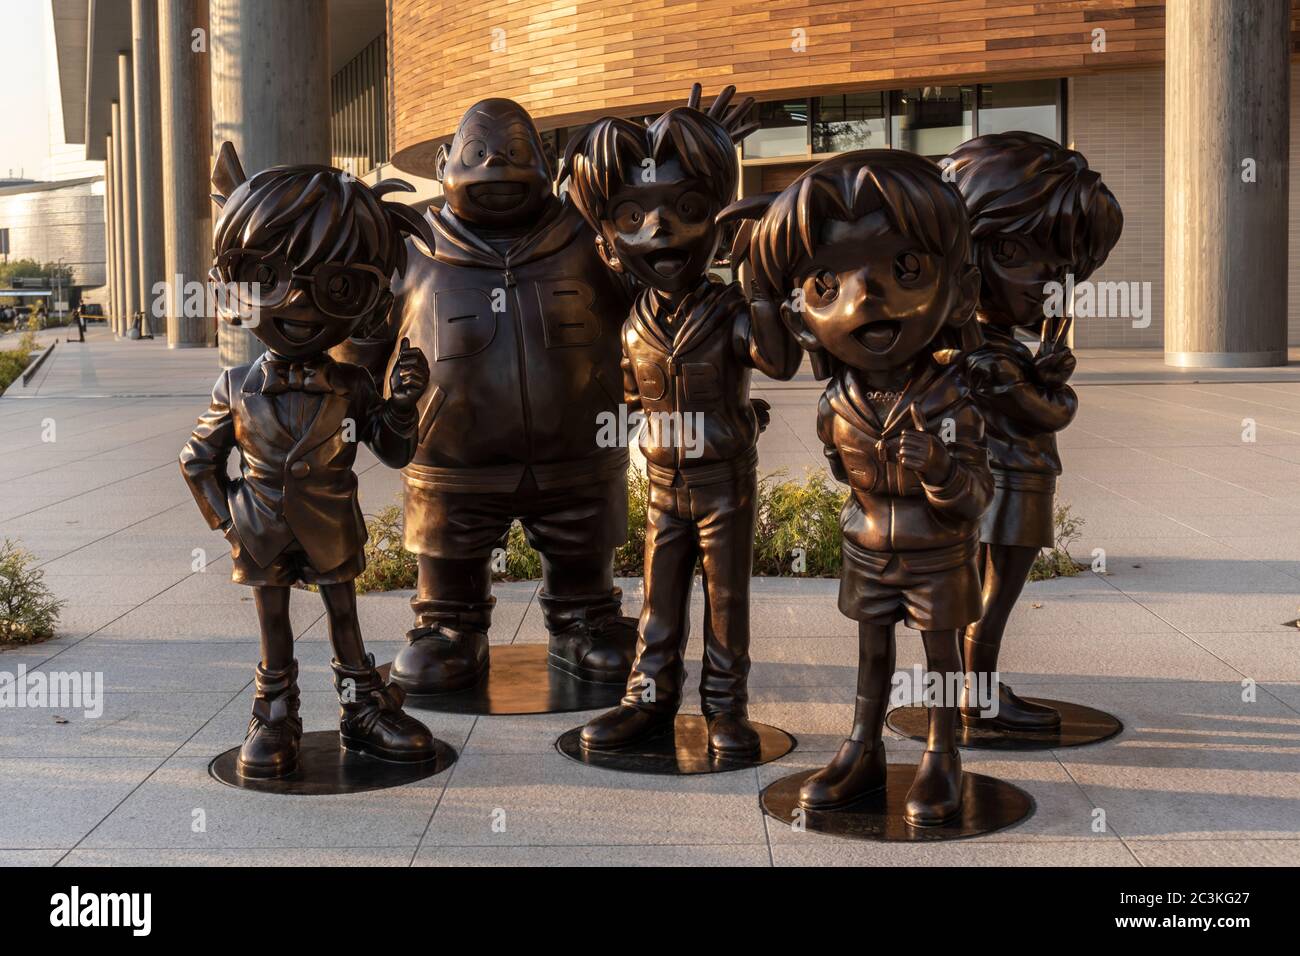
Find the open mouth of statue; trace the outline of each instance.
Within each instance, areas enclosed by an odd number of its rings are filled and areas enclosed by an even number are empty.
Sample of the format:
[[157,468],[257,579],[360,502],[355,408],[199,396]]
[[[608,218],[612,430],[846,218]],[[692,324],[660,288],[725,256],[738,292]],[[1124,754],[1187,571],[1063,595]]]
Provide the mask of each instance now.
[[872,352],[881,353],[888,351],[897,338],[901,329],[900,323],[895,321],[876,321],[863,326],[854,332],[853,336],[863,347]]
[[283,337],[288,341],[295,344],[304,344],[316,336],[320,328],[317,324],[298,322],[282,319],[277,319],[276,324],[277,328]]
[[527,186],[521,183],[509,182],[493,182],[470,185],[468,191],[470,198],[480,207],[493,211],[507,211],[520,205],[527,196]]
[[652,269],[659,275],[666,278],[670,278],[680,272],[685,266],[689,258],[688,254],[675,249],[663,249],[648,254],[646,260]]

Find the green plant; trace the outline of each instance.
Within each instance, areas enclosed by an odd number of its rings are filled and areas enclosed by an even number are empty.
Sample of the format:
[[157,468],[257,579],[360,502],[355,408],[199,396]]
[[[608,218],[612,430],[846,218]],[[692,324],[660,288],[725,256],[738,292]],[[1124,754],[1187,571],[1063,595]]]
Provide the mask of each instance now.
[[788,575],[818,577],[836,577],[840,574],[841,552],[840,514],[848,494],[839,488],[822,471],[809,472],[803,482],[785,479],[784,472],[778,471],[759,480],[753,574],[775,576]]
[[35,334],[27,332],[22,335],[16,348],[0,351],[0,395],[4,392],[13,381],[17,380],[29,363],[32,355],[36,348]]
[[649,489],[648,478],[637,469],[630,469],[628,475],[628,541],[614,552],[614,575],[624,577],[633,577],[643,575],[646,519]]
[[6,538],[0,548],[0,644],[32,644],[54,636],[60,610],[66,603],[56,599],[44,582],[44,573],[33,566],[34,556]]
[[1069,547],[1081,536],[1084,520],[1071,515],[1071,505],[1062,504],[1055,507],[1053,515],[1054,525],[1054,546],[1050,549],[1043,549],[1036,557],[1029,575],[1029,581],[1036,581],[1076,575],[1086,567],[1074,561],[1069,552]]
[[357,592],[384,591],[414,588],[417,574],[417,563],[415,555],[402,548],[402,512],[399,506],[394,505],[385,508],[367,521],[369,537],[365,546],[366,568],[356,580]]

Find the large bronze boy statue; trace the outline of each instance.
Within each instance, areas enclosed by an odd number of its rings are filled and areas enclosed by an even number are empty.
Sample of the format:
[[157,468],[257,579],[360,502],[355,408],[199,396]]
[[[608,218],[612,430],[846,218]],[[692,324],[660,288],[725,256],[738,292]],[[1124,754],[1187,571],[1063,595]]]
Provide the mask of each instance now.
[[488,666],[488,632],[491,614],[490,563],[516,518],[543,559],[542,603],[553,665],[584,679],[622,684],[629,672],[635,639],[634,623],[620,616],[620,595],[612,580],[612,551],[626,540],[626,446],[598,446],[598,415],[616,410],[622,399],[619,330],[630,303],[630,292],[597,256],[593,233],[570,203],[553,195],[554,168],[528,112],[507,99],[487,99],[467,109],[450,147],[439,152],[439,173],[447,203],[427,216],[437,237],[432,256],[413,253],[391,322],[348,347],[374,370],[397,361],[396,344],[407,338],[433,358],[430,388],[419,408],[418,451],[405,472],[405,547],[419,556],[415,627],[393,664],[392,679],[411,692],[433,693],[457,690],[478,682]]
[[[968,381],[987,425],[989,453],[995,491],[992,505],[982,520],[980,565],[983,578],[983,614],[966,632],[963,651],[971,688],[993,686],[1005,626],[1040,548],[1054,545],[1054,491],[1061,464],[1055,435],[1073,420],[1078,400],[1068,384],[1076,359],[1066,343],[1070,319],[1063,314],[1046,315],[1049,303],[1062,301],[1068,275],[1082,283],[1105,261],[1123,229],[1119,203],[1080,154],[1034,133],[1011,132],[973,138],[951,153],[949,171],[964,198],[970,216],[975,258],[982,274],[978,316],[987,344],[964,357]],[[996,713],[986,714],[976,702],[961,708],[964,725],[1014,731],[1050,731],[1061,723],[1057,710],[1023,699],[999,682]],[[1041,344],[1035,354],[1016,339],[1017,328],[1038,334]]]
[[758,753],[761,740],[747,718],[747,677],[749,669],[749,600],[756,504],[756,445],[761,425],[748,393],[752,368],[784,380],[795,374],[803,355],[770,302],[752,311],[738,284],[726,284],[708,274],[722,234],[714,218],[733,199],[739,176],[734,143],[743,133],[748,101],[726,109],[734,89],[727,87],[707,114],[691,106],[671,110],[649,124],[614,118],[596,121],[569,153],[570,195],[597,231],[602,258],[616,271],[633,274],[643,287],[623,329],[623,389],[628,407],[647,416],[640,442],[649,475],[645,556],[645,596],[636,661],[621,705],[586,724],[581,739],[587,749],[615,750],[672,730],[682,698],[691,586],[697,561],[703,566],[705,658],[700,686],[702,708],[708,724],[708,751],[716,756],[747,757]]
[[[427,728],[401,711],[402,691],[382,681],[360,636],[353,579],[363,570],[366,529],[358,503],[354,464],[359,442],[365,442],[385,465],[403,467],[415,451],[416,406],[428,383],[428,365],[421,353],[403,343],[388,379],[389,398],[383,399],[366,369],[335,361],[325,352],[390,305],[389,278],[406,266],[405,234],[428,234],[423,221],[406,206],[381,201],[383,193],[409,185],[396,181],[372,188],[336,169],[320,166],[273,167],[246,179],[229,143],[223,147],[213,179],[222,209],[215,228],[213,277],[222,292],[223,318],[249,328],[268,350],[251,364],[225,370],[213,389],[211,402],[180,455],[181,470],[206,521],[230,540],[234,581],[253,587],[261,631],[261,661],[256,671],[253,713],[237,764],[241,775],[280,778],[297,768],[302,728],[289,606],[290,587],[298,583],[317,585],[326,609],[341,709],[340,736],[343,747],[389,760],[420,761],[435,757],[435,743]],[[227,478],[227,458],[239,451],[241,477]]]
[[[817,428],[832,473],[851,490],[842,514],[843,552],[839,608],[859,624],[859,671],[852,731],[830,764],[804,781],[798,803],[807,810],[844,808],[885,786],[887,769],[881,735],[895,667],[895,623],[901,619],[922,632],[928,668],[950,689],[961,669],[958,632],[980,615],[980,592],[976,558],[980,517],[993,495],[981,419],[953,363],[944,365],[958,332],[972,320],[980,283],[971,261],[967,218],[960,196],[931,161],[900,150],[869,150],[846,153],[806,171],[769,206],[753,232],[749,254],[760,285],[788,304],[782,312],[802,345],[816,353],[831,379],[818,405]],[[907,798],[906,820],[916,826],[941,825],[960,812],[962,771],[955,743],[956,699],[945,699],[931,710],[927,745]]]

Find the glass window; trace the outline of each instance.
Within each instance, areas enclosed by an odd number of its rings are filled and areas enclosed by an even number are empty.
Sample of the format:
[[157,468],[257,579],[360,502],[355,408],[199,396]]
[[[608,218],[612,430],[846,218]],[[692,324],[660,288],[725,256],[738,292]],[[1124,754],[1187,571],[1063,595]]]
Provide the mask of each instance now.
[[891,92],[891,126],[893,146],[938,159],[973,136],[974,87],[928,86]]
[[760,103],[757,108],[757,117],[762,126],[743,140],[742,154],[745,159],[776,157],[801,156],[807,155],[808,116],[807,100],[800,100]]
[[851,150],[888,147],[884,93],[874,92],[820,97],[813,101],[812,149],[814,153],[833,153]]
[[1022,130],[1056,140],[1058,135],[1057,118],[1057,96],[1059,81],[1053,80],[1032,81],[980,85],[979,90],[979,135]]

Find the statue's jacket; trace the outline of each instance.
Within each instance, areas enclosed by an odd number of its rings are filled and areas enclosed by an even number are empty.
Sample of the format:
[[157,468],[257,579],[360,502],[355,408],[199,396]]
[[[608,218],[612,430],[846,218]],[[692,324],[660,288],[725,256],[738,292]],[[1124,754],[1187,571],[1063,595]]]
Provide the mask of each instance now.
[[789,379],[797,369],[802,354],[782,330],[769,339],[779,347],[766,351],[755,332],[748,302],[739,287],[707,275],[698,288],[679,303],[675,327],[670,332],[658,314],[659,304],[652,291],[644,290],[638,297],[623,328],[623,376],[625,403],[647,417],[639,442],[651,480],[670,485],[678,474],[688,483],[725,479],[754,469],[760,424],[749,393],[752,368],[778,379]]
[[[366,543],[367,532],[357,497],[357,479],[353,470],[359,444],[365,442],[384,464],[398,469],[407,463],[415,450],[415,422],[400,420],[379,393],[366,369],[322,357],[309,363],[317,366],[324,391],[275,396],[262,393],[267,353],[250,364],[225,370],[213,389],[210,406],[201,417],[180,455],[181,471],[206,521],[215,530],[232,521],[241,546],[259,566],[267,566],[295,540],[318,571],[327,572],[355,557]],[[236,447],[240,453],[240,478],[227,478],[227,458]],[[301,403],[301,412],[291,420],[283,413],[287,400]]]
[[[852,491],[840,517],[846,547],[854,550],[859,562],[882,570],[896,554],[908,570],[917,573],[935,572],[955,567],[970,559],[978,549],[980,518],[993,497],[992,481],[987,461],[983,423],[956,366],[940,366],[926,356],[883,421],[877,415],[850,369],[839,369],[819,401],[817,428],[833,473]],[[909,407],[916,402],[931,433],[944,438],[951,461],[950,473],[940,484],[932,485],[897,461],[904,431],[914,427]]]
[[[624,475],[627,465],[627,447],[599,447],[597,422],[602,413],[617,413],[621,398],[619,329],[629,310],[630,292],[600,261],[592,232],[569,202],[556,200],[535,228],[501,252],[476,234],[445,207],[428,215],[436,236],[433,256],[412,242],[407,272],[394,291],[397,301],[387,328],[378,335],[380,360],[365,359],[367,366],[396,361],[396,344],[405,336],[431,360],[431,383],[420,404],[417,452],[404,474],[407,483],[439,492],[506,493],[517,491],[528,469],[540,491],[572,487]],[[376,341],[352,343],[373,355]]]
[[967,365],[978,363],[991,373],[991,381],[973,393],[985,421],[990,464],[995,470],[1045,476],[1060,475],[1062,468],[1055,435],[1070,424],[1077,410],[1077,396],[1068,384],[1048,385],[1038,382],[1035,376],[1033,353],[1023,344],[1002,330],[985,326],[985,345],[965,356]]

